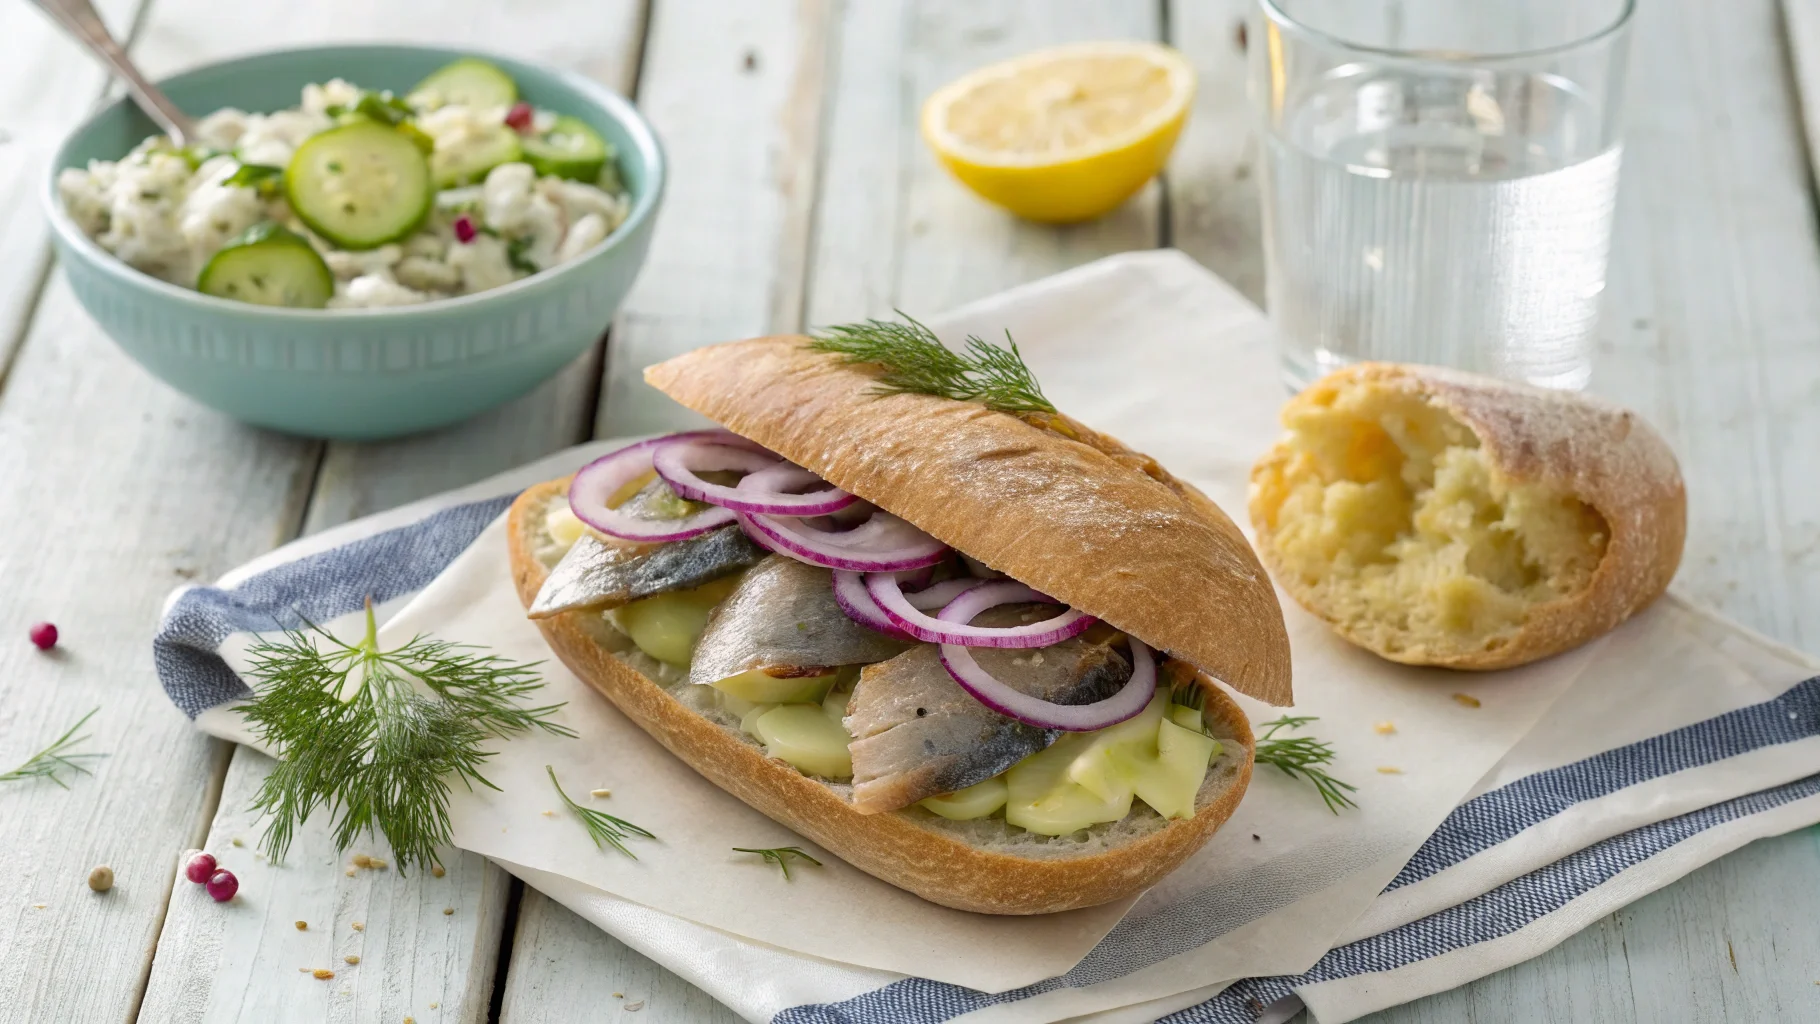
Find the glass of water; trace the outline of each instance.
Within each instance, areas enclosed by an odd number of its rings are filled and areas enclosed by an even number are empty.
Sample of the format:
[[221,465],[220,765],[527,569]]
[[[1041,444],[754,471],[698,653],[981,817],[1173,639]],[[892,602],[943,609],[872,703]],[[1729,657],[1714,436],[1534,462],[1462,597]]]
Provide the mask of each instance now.
[[1250,49],[1252,101],[1261,114],[1264,145],[1263,203],[1269,311],[1281,330],[1285,377],[1294,388],[1355,360],[1383,360],[1445,365],[1563,389],[1586,384],[1601,292],[1604,286],[1620,160],[1619,113],[1633,0],[1259,0]]

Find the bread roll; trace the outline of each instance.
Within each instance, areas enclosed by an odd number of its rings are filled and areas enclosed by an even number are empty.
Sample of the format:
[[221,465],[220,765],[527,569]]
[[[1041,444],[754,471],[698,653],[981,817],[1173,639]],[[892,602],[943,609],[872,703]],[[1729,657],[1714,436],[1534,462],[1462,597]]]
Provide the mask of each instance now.
[[1264,560],[1289,594],[1350,641],[1398,663],[1486,670],[1518,666],[1574,647],[1610,630],[1663,593],[1677,569],[1685,533],[1685,492],[1674,456],[1660,436],[1633,413],[1592,398],[1434,368],[1370,363],[1335,371],[1291,400],[1281,414],[1288,433],[1253,467],[1249,511]]

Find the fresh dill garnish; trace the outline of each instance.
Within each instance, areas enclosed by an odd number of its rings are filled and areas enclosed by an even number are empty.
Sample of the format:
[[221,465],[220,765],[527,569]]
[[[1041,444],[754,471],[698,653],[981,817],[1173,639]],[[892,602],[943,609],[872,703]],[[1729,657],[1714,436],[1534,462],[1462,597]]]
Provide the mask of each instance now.
[[1323,766],[1332,763],[1335,754],[1331,744],[1308,737],[1275,738],[1277,732],[1285,729],[1294,730],[1319,719],[1312,716],[1284,716],[1259,726],[1261,732],[1256,742],[1254,758],[1257,763],[1274,765],[1290,776],[1304,778],[1315,787],[1331,812],[1338,814],[1341,807],[1359,806],[1346,794],[1358,791],[1356,787],[1328,775]]
[[533,242],[529,236],[519,238],[509,239],[506,244],[506,256],[509,265],[518,270],[528,274],[535,274],[541,268],[527,255]]
[[482,743],[536,728],[573,739],[575,732],[549,719],[562,704],[526,708],[518,703],[542,685],[532,665],[518,664],[472,648],[419,636],[393,650],[380,650],[371,600],[367,601],[365,638],[351,646],[310,623],[307,630],[285,630],[282,641],[259,639],[248,651],[256,696],[240,707],[252,730],[280,759],[255,798],[254,806],[270,816],[261,845],[274,862],[285,856],[297,826],[319,807],[331,811],[338,849],[347,850],[361,834],[384,833],[403,871],[413,864],[437,865],[437,847],[450,842],[449,777],[494,788],[478,771],[491,754]]
[[810,343],[813,350],[843,355],[848,362],[874,364],[883,368],[873,392],[882,395],[905,393],[925,394],[961,401],[977,401],[994,410],[1009,413],[1057,413],[1055,406],[1045,397],[1007,330],[1007,348],[991,344],[975,336],[968,336],[960,352],[944,346],[929,328],[898,310],[905,323],[876,320],[828,327]]
[[581,806],[569,797],[563,789],[551,765],[546,765],[546,770],[559,795],[566,805],[581,818],[598,849],[610,845],[632,859],[638,859],[624,844],[624,840],[628,835],[651,839],[656,839],[653,833],[628,821],[598,810]]
[[790,858],[798,858],[816,866],[822,866],[821,862],[798,847],[791,846],[767,849],[751,848],[731,848],[736,852],[758,854],[766,861],[775,864],[779,867],[787,881],[790,879],[789,864]]
[[76,735],[100,709],[96,708],[86,714],[47,747],[34,754],[19,766],[0,775],[0,782],[24,780],[30,778],[47,778],[62,788],[69,788],[58,773],[65,770],[80,774],[91,774],[83,762],[107,756],[101,753],[73,752],[71,748],[87,740],[87,735]]

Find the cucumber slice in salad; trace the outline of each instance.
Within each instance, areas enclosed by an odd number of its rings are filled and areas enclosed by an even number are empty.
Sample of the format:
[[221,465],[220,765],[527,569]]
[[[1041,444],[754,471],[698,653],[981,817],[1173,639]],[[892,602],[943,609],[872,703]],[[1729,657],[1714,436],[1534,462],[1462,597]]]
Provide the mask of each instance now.
[[523,158],[519,133],[501,123],[479,135],[463,137],[456,145],[438,144],[431,154],[429,160],[432,178],[438,190],[480,183],[491,169],[501,164],[516,161]]
[[480,107],[511,106],[518,98],[516,83],[507,72],[488,61],[473,57],[465,57],[456,60],[431,73],[414,87],[407,99],[415,107],[426,110],[452,104]]
[[334,278],[322,258],[305,238],[273,222],[265,222],[248,229],[217,252],[202,270],[196,287],[205,294],[262,305],[295,308],[323,309],[334,292]]
[[351,250],[371,249],[411,234],[431,210],[434,194],[429,165],[420,149],[409,137],[388,125],[362,120],[311,136],[298,148],[285,172],[287,199],[297,216],[318,234],[340,248]]
[[590,126],[576,118],[565,115],[557,118],[549,131],[522,138],[523,158],[541,175],[551,175],[592,183],[600,177],[603,168],[612,154],[611,148]]

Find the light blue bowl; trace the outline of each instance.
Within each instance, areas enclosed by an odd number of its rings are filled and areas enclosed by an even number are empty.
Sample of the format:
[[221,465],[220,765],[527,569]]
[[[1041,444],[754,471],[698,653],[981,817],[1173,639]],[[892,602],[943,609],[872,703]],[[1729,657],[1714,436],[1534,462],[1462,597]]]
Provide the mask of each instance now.
[[[156,129],[124,99],[105,108],[73,133],[57,153],[43,192],[62,266],[80,303],[130,356],[170,385],[207,405],[247,422],[312,437],[370,439],[398,436],[458,421],[531,390],[589,347],[605,331],[645,259],[666,177],[662,150],[650,126],[626,99],[581,76],[480,53],[507,70],[531,104],[585,120],[613,145],[634,205],[627,220],[604,244],[583,257],[496,290],[418,306],[362,310],[288,310],[227,301],[172,285],[133,269],[91,241],[65,213],[54,183],[59,171],[96,159],[117,160]],[[197,117],[229,105],[253,112],[295,107],[303,84],[341,77],[366,88],[405,92],[432,70],[471,51],[397,45],[333,45],[257,54],[184,72],[161,83],[176,104]]]

